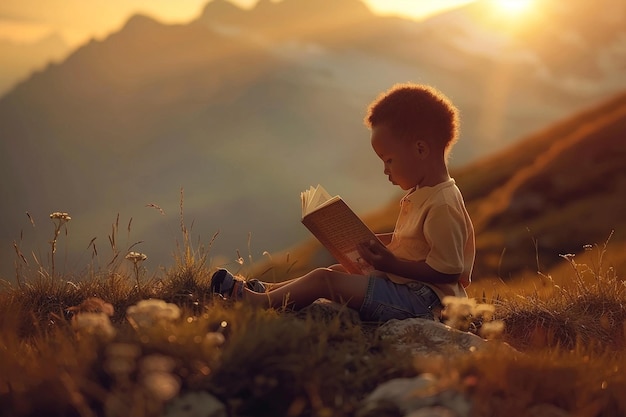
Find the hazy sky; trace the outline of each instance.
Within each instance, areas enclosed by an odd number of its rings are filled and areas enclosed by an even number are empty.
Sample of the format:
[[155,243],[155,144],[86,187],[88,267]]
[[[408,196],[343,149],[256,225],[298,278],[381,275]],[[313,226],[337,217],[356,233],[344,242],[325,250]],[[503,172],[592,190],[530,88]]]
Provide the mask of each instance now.
[[[120,28],[131,14],[140,12],[154,17],[166,23],[185,22],[196,17],[209,0],[1,0],[0,5],[0,39],[9,39],[22,42],[32,42],[54,32],[60,33],[66,41],[73,45],[82,43],[94,36],[100,38]],[[363,0],[374,12],[388,14],[399,14],[418,19],[445,9],[457,6],[473,0]],[[230,0],[242,7],[252,7],[258,0]]]

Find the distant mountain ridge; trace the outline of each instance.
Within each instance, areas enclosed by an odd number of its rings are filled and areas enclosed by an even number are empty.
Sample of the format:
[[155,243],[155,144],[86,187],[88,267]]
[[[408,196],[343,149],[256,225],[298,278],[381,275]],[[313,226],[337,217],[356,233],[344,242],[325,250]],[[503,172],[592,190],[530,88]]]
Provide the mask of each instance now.
[[[24,233],[24,249],[49,240],[44,220],[50,212],[60,210],[72,213],[70,251],[84,253],[87,243],[96,235],[104,246],[115,214],[133,218],[133,235],[144,242],[144,250],[159,263],[165,263],[177,234],[179,189],[184,187],[186,217],[194,220],[197,232],[205,238],[220,230],[213,252],[232,258],[236,247],[246,253],[248,233],[252,233],[252,251],[277,250],[308,236],[299,223],[299,191],[313,184],[322,183],[332,192],[339,193],[359,211],[368,211],[395,195],[368,143],[368,133],[362,124],[365,107],[376,95],[396,82],[414,81],[432,84],[444,91],[462,109],[462,138],[451,159],[456,168],[507,145],[511,141],[608,94],[605,86],[626,84],[622,73],[617,73],[624,28],[604,25],[602,38],[591,37],[584,61],[602,62],[604,69],[585,79],[585,92],[552,83],[554,77],[544,77],[542,61],[521,38],[514,41],[480,25],[468,7],[420,23],[374,15],[358,0],[307,0],[261,1],[251,10],[242,10],[223,0],[209,2],[200,18],[187,24],[165,25],[147,16],[133,16],[120,31],[82,46],[62,62],[38,72],[0,98],[0,194],[10,203],[0,221],[1,264],[11,266],[14,256],[11,242]],[[579,80],[575,53],[561,56],[559,80]],[[477,39],[490,40],[498,54],[476,49]],[[165,208],[166,217],[144,207],[151,202]],[[37,229],[30,227],[25,211],[37,218]],[[602,0],[603,4],[622,7],[619,1]],[[530,62],[518,58],[531,54]],[[602,13],[594,8],[588,16]]]
[[0,66],[2,70],[0,73],[0,96],[6,93],[18,82],[22,79],[27,77],[30,70],[37,67],[44,68],[48,62],[61,59],[68,53],[69,48],[66,42],[59,34],[54,33],[35,42],[28,43],[12,41],[4,39],[0,39]]
[[285,0],[277,3],[266,0],[261,0],[249,11],[240,8],[225,0],[215,0],[207,3],[201,15],[197,21],[209,26],[218,25],[229,25],[247,31],[261,33],[269,39],[277,40],[282,39],[289,39],[295,36],[302,39],[309,37],[316,39],[323,38],[328,32],[339,31],[347,31],[352,25],[378,19],[361,0]]

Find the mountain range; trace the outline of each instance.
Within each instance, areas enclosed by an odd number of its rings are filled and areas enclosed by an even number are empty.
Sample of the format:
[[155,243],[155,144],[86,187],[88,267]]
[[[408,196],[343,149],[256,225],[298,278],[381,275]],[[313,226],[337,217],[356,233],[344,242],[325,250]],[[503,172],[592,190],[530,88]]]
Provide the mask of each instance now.
[[0,96],[10,90],[13,86],[24,78],[27,78],[33,68],[45,67],[47,62],[59,60],[63,58],[68,52],[69,47],[61,36],[55,33],[53,33],[41,39],[30,43],[19,42],[6,39],[0,39],[0,66],[3,70],[0,73]]
[[462,114],[462,136],[450,160],[457,169],[506,148],[527,135],[626,88],[626,41],[624,4],[616,0],[598,0],[591,8],[586,1],[548,1],[524,30],[504,31],[501,22],[490,18],[485,0],[419,22],[372,14],[360,0],[263,0],[247,11],[224,0],[212,0],[197,19],[186,24],[165,25],[147,16],[135,15],[116,33],[78,48],[63,61],[36,72],[0,98],[0,192],[6,204],[0,221],[1,273],[8,277],[14,260],[13,241],[17,241],[24,252],[45,260],[53,227],[46,218],[53,211],[68,211],[72,216],[66,239],[67,267],[74,270],[89,261],[88,244],[94,237],[104,259],[112,224],[118,216],[130,225],[126,245],[142,241],[136,248],[148,254],[155,265],[166,264],[180,231],[180,208],[202,242],[220,232],[211,249],[215,256],[233,259],[238,248],[242,254],[279,250],[309,236],[300,223],[299,191],[319,183],[344,197],[359,213],[374,210],[397,196],[382,174],[382,167],[369,147],[368,133],[361,122],[368,102],[396,82],[424,82],[438,87],[456,103]]

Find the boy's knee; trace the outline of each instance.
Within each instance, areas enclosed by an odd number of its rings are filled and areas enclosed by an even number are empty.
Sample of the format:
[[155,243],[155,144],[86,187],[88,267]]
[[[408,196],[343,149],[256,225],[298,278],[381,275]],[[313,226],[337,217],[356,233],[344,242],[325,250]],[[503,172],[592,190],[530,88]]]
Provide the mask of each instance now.
[[320,277],[327,277],[333,271],[329,268],[325,268],[323,267],[321,268],[317,268],[312,271],[315,276],[319,278]]
[[331,279],[332,274],[336,272],[329,268],[317,268],[312,271],[308,274],[308,278],[317,282],[317,283],[330,281]]
[[344,268],[341,264],[336,264],[328,267],[328,269],[330,269],[334,271],[345,272],[346,272],[345,266]]

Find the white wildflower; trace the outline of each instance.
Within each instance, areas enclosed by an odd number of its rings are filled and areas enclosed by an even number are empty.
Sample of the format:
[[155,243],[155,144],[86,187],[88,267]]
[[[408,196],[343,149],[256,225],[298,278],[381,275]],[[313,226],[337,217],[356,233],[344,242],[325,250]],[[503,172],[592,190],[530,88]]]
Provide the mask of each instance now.
[[175,367],[175,363],[174,359],[168,356],[159,354],[153,354],[144,357],[141,361],[141,370],[143,373],[154,372],[171,372]]
[[72,319],[72,327],[78,334],[83,335],[89,334],[101,337],[106,340],[112,340],[116,334],[115,328],[113,327],[107,314],[103,313],[84,312],[74,316]]
[[140,301],[135,305],[128,307],[126,314],[127,318],[131,324],[135,327],[145,328],[150,327],[157,323],[161,323],[173,321],[179,319],[181,315],[181,312],[178,306],[158,299],[149,299]]
[[115,343],[108,345],[105,352],[106,356],[104,367],[108,374],[119,378],[128,377],[136,369],[136,359],[141,353],[141,349],[136,345],[128,343]]
[[147,255],[137,252],[130,251],[124,258],[132,262],[133,262],[133,266],[135,275],[135,278],[137,282],[137,288],[140,289],[140,264],[147,259]]
[[113,316],[114,312],[114,308],[113,305],[97,297],[89,297],[79,304],[80,305],[69,307],[67,310],[78,314],[86,312],[99,313],[103,313],[109,316]]
[[179,392],[181,385],[180,379],[175,375],[171,373],[175,367],[175,361],[171,357],[157,354],[153,354],[143,358],[140,367],[140,380],[143,387],[156,399],[165,402],[175,397]]
[[447,296],[443,298],[442,303],[445,307],[444,312],[444,316],[446,317],[445,324],[453,328],[464,331],[468,330],[470,325],[473,313],[476,306],[476,301],[473,299]]
[[451,327],[459,330],[466,331],[475,326],[477,322],[480,323],[480,335],[486,338],[494,338],[499,336],[502,332],[504,328],[504,323],[500,321],[492,321],[494,316],[496,307],[492,304],[485,304],[487,303],[478,304],[475,299],[451,297],[443,297],[442,303],[445,307],[443,314],[446,319],[445,323]]
[[486,304],[482,303],[484,304],[477,304],[474,309],[474,315],[477,317],[481,317],[485,321],[491,321],[495,312],[495,306],[491,304]]
[[165,402],[175,397],[179,392],[181,385],[180,379],[171,373],[163,372],[151,372],[141,376],[141,383],[146,390],[154,397],[158,400]]
[[492,321],[483,323],[480,329],[480,336],[486,339],[496,339],[501,336],[504,331],[505,327],[505,323],[501,320],[496,320]]
[[136,264],[144,261],[147,259],[147,255],[146,255],[142,253],[131,251],[125,257],[125,259],[129,260]]
[[50,218],[53,220],[58,220],[61,224],[69,221],[71,218],[67,212],[54,212],[50,214]]
[[209,350],[218,347],[222,346],[225,341],[225,338],[223,334],[219,332],[208,332],[205,336],[202,342],[203,348]]

